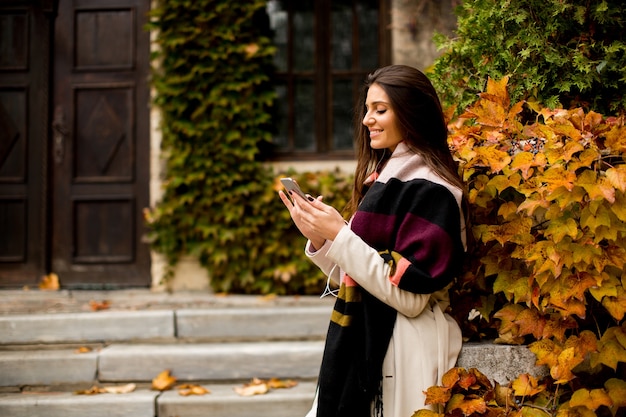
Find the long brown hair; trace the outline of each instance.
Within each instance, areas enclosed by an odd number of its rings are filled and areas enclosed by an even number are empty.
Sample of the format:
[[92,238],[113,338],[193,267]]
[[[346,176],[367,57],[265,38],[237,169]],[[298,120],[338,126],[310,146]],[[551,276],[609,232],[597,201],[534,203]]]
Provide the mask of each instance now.
[[404,65],[391,65],[379,69],[368,76],[362,90],[358,109],[355,113],[355,121],[357,163],[352,196],[346,207],[347,214],[354,214],[365,192],[364,180],[381,164],[390,157],[390,152],[382,149],[372,149],[370,143],[369,130],[362,122],[366,112],[365,103],[368,90],[374,84],[380,85],[389,98],[390,104],[398,120],[398,125],[403,135],[404,141],[411,151],[422,156],[429,167],[445,180],[461,189],[465,193],[465,186],[459,175],[458,167],[450,152],[447,141],[447,125],[437,93],[429,80],[420,70]]

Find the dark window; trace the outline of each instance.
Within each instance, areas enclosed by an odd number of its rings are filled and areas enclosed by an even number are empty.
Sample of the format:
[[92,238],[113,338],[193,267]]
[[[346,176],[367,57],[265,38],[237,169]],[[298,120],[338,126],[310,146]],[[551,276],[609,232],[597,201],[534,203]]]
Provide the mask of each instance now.
[[317,159],[326,157],[341,158],[353,158],[353,115],[360,88],[366,75],[378,67],[389,63],[388,0],[269,0],[267,7],[274,38],[278,51],[275,56],[278,124],[278,131],[274,139],[274,157],[278,159]]

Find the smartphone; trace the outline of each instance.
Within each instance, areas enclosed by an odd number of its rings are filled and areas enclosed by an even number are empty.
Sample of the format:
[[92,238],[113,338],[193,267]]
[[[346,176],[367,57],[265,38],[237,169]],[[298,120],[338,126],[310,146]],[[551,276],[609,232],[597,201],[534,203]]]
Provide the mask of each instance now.
[[283,185],[288,192],[291,191],[299,195],[304,199],[308,201],[308,198],[303,192],[295,181],[291,178],[281,178],[280,180]]

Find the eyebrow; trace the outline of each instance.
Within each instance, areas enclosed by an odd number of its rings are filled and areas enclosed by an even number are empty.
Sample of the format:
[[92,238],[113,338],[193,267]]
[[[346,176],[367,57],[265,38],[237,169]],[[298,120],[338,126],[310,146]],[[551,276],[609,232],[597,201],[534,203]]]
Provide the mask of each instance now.
[[[374,106],[379,104],[390,105],[388,102],[384,101],[375,101],[369,104],[369,105]],[[368,103],[366,101],[365,106],[368,106]]]

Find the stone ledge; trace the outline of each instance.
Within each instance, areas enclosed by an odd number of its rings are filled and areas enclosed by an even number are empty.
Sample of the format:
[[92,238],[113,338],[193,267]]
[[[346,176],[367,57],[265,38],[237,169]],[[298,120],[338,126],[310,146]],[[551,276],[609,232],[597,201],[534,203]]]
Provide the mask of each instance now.
[[549,372],[546,366],[535,366],[536,359],[535,355],[530,351],[526,345],[501,345],[490,342],[482,342],[480,343],[464,343],[462,350],[457,362],[457,367],[468,368],[476,368],[491,380],[497,382],[502,385],[506,385],[520,374],[527,373],[536,377],[541,377],[546,376]]

